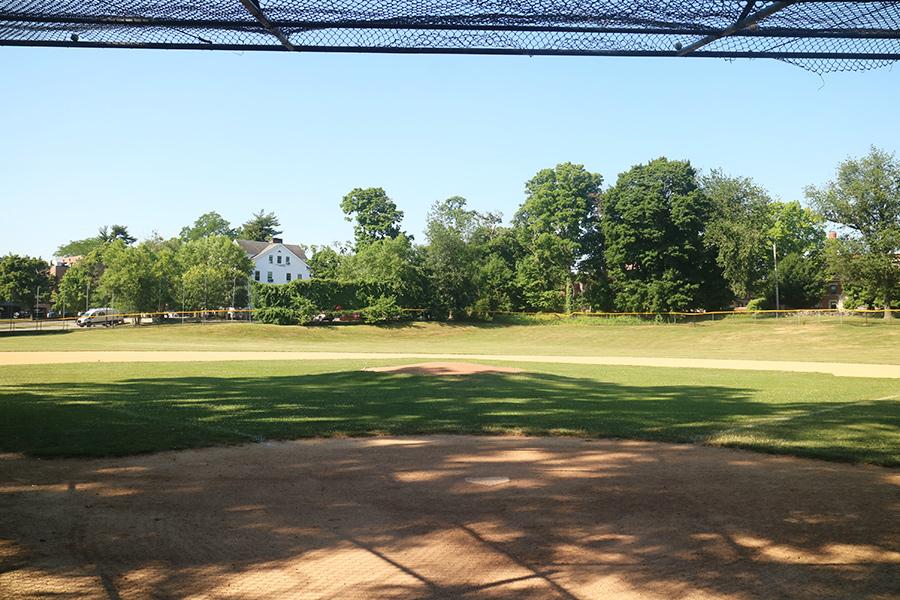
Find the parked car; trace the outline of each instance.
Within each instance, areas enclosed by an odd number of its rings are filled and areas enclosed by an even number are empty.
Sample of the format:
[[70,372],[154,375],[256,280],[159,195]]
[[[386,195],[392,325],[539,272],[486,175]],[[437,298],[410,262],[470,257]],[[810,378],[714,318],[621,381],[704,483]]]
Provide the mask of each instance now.
[[116,309],[106,307],[102,308],[93,308],[83,313],[76,321],[76,325],[80,327],[90,327],[95,325],[112,326],[124,323],[124,318]]

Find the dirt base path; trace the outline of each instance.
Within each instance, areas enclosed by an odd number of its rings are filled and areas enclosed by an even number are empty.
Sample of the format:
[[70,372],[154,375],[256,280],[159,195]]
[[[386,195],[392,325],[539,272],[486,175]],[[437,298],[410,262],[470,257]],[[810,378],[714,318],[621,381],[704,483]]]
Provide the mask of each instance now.
[[878,378],[900,378],[900,365],[855,363],[701,359],[697,358],[663,358],[600,356],[515,355],[481,354],[395,353],[339,352],[287,352],[162,351],[72,351],[68,352],[0,352],[0,365],[56,364],[96,362],[193,362],[298,360],[386,360],[401,359],[441,361],[445,360],[494,361],[521,363],[546,363],[659,367],[824,373],[837,376]]
[[785,598],[795,599],[856,598],[888,599],[900,589],[900,472],[694,446],[621,441],[437,436],[284,442],[116,459],[42,460],[0,455],[0,598],[379,598],[640,599]]

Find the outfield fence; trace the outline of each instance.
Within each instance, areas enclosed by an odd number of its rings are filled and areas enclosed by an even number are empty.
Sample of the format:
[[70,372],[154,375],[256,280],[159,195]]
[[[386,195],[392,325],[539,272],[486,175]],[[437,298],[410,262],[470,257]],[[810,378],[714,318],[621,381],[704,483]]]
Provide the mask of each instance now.
[[[884,318],[885,309],[816,309],[776,309],[704,311],[627,312],[609,312],[575,311],[568,313],[542,312],[496,312],[494,316],[523,317],[538,319],[602,319],[619,322],[662,323],[696,323],[730,319],[739,319],[751,321],[766,319],[787,318],[801,319],[805,317],[828,317],[860,319],[866,321]],[[900,308],[888,310],[893,317],[900,317]]]
[[[498,311],[490,314],[494,320],[505,321],[526,320],[530,321],[589,320],[608,321],[612,323],[670,324],[711,322],[727,319],[751,322],[759,320],[775,319],[834,318],[864,324],[884,319],[885,309],[768,309],[758,310],[635,312],[607,312],[575,311],[570,313],[510,311]],[[103,319],[85,323],[78,323],[79,316],[34,319],[30,318],[0,319],[0,334],[15,332],[48,332],[123,326],[146,326],[243,322],[255,322],[254,315],[258,309],[219,309],[133,313],[112,313]],[[339,325],[357,324],[363,322],[360,310],[327,311],[310,325],[334,324]],[[426,321],[435,320],[428,308],[402,308],[399,320],[412,321]],[[895,317],[900,317],[900,309],[891,309],[890,313]]]

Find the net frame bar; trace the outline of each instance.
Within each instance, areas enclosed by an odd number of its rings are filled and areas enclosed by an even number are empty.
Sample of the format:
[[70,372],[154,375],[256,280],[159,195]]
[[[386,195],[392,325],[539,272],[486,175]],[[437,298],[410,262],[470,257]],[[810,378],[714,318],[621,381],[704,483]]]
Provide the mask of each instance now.
[[[601,3],[609,10],[622,10],[617,22],[615,14],[591,15],[581,10],[597,3],[585,0],[564,3],[570,13],[559,12],[554,0],[531,0],[512,4],[494,1],[438,0],[359,2],[370,12],[358,11],[368,18],[354,18],[353,3],[345,2],[325,19],[303,0],[204,0],[185,5],[196,16],[154,16],[167,13],[166,3],[152,0],[127,3],[133,8],[116,11],[114,2],[73,0],[58,3],[0,0],[0,46],[87,48],[318,52],[339,53],[639,57],[753,58],[781,59],[821,71],[869,68],[900,59],[900,2],[714,2],[694,0],[672,4],[657,1]],[[712,16],[709,6],[736,6],[731,25],[722,21],[725,9]],[[637,10],[661,17],[636,19],[628,12]],[[385,18],[371,17],[381,5]],[[485,7],[500,7],[496,13],[478,11]],[[97,5],[112,7],[100,15]],[[534,14],[525,14],[523,7],[534,7]],[[448,6],[473,10],[452,12]],[[828,61],[847,61],[835,67]],[[597,36],[576,39],[563,36]],[[870,16],[880,12],[883,19]]]

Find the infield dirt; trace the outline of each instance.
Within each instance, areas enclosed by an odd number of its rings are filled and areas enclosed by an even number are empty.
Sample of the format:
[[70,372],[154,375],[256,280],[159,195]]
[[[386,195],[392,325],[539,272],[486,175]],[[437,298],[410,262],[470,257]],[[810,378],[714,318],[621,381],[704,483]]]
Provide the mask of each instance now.
[[331,439],[271,443],[110,459],[40,460],[5,454],[0,460],[0,597],[157,598],[660,598],[893,598],[900,587],[900,473],[883,468],[845,465],[705,447],[624,441],[502,437],[425,436],[404,438]]

